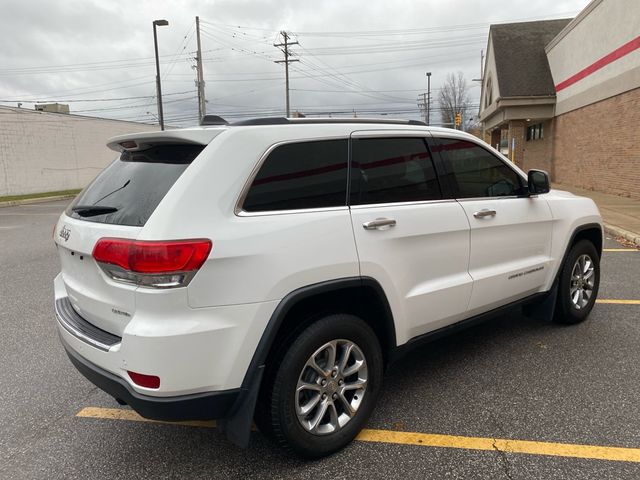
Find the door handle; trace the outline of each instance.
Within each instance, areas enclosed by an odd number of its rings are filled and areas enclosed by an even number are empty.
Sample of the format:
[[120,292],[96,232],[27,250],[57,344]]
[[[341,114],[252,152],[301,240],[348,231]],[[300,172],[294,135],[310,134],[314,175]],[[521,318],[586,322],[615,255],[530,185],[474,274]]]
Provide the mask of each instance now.
[[472,215],[476,218],[482,218],[492,216],[494,216],[498,213],[494,210],[487,209],[483,209],[481,210],[476,212]]
[[384,218],[377,218],[377,219],[363,223],[363,228],[367,230],[386,230],[396,225],[396,220],[392,219]]

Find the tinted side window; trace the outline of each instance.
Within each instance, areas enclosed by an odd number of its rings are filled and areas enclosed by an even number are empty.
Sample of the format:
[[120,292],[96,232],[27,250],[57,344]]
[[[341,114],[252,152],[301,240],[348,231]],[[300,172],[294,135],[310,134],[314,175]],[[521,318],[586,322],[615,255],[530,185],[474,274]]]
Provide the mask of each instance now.
[[420,138],[363,138],[352,140],[352,158],[351,205],[434,200],[441,198],[441,191],[425,140]]
[[333,207],[346,205],[347,168],[348,160],[348,139],[285,144],[275,148],[264,162],[250,188],[243,205],[244,211],[268,211]]
[[524,193],[523,183],[519,175],[501,160],[480,146],[468,141],[453,139],[438,139],[439,146],[434,149],[441,152],[447,174],[447,178],[453,189],[456,198],[511,196]]
[[[81,192],[67,209],[66,214],[71,217],[93,222],[132,226],[143,226],[172,186],[205,147],[201,145],[158,145],[142,151],[123,151],[118,159],[97,176],[92,183]],[[111,213],[86,216],[78,213],[72,209],[79,206],[111,207],[116,210]]]

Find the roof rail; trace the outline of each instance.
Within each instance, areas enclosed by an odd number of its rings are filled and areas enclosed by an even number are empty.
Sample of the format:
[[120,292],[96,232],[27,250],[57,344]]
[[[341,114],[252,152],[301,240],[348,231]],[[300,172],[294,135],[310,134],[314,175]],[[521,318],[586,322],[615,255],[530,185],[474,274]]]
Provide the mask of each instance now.
[[240,121],[231,123],[230,126],[245,126],[268,125],[299,124],[329,124],[333,123],[382,124],[411,125],[418,126],[426,126],[425,122],[414,120],[384,119],[372,118],[296,118],[274,117],[268,117],[264,118],[259,118]]
[[206,126],[207,125],[228,125],[228,122],[221,117],[216,115],[205,115],[201,118],[200,123],[200,125]]
[[290,120],[284,117],[267,117],[263,118],[258,118],[234,122],[229,125],[234,126],[243,126],[266,125],[276,125],[287,124],[291,123]]

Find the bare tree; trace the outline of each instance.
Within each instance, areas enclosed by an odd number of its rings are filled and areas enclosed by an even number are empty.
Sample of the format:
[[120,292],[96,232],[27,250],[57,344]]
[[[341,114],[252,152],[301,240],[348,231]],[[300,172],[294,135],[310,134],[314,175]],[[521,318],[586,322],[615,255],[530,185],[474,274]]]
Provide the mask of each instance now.
[[454,122],[456,114],[460,113],[462,117],[462,124],[459,128],[464,127],[464,120],[469,109],[470,101],[468,93],[469,88],[466,80],[461,71],[456,74],[449,73],[445,81],[440,90],[439,97],[439,101],[441,112],[442,123],[446,126],[454,126]]

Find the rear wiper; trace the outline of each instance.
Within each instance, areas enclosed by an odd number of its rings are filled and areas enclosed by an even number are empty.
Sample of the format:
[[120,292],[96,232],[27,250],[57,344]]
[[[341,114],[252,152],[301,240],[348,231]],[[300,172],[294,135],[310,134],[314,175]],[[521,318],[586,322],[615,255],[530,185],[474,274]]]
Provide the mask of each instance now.
[[72,206],[72,210],[79,215],[83,217],[88,217],[112,213],[118,211],[118,208],[106,206],[84,205],[78,205],[73,207]]
[[94,205],[100,202],[106,198],[123,189],[129,185],[131,181],[129,178],[124,184],[124,185],[116,189],[105,195],[96,201],[95,200]]

